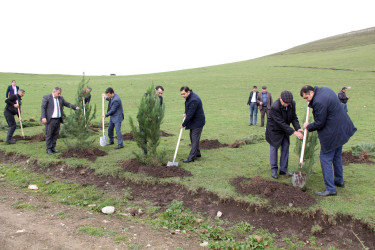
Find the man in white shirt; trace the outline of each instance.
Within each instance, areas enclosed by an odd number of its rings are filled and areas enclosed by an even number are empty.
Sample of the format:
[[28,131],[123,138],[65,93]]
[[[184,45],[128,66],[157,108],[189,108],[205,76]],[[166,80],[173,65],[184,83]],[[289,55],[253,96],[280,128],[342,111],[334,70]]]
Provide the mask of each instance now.
[[[257,90],[257,86],[253,86],[253,90],[250,93],[249,98],[247,104],[247,106],[250,106],[250,122],[249,126],[251,126],[253,125],[253,121],[254,119],[254,124],[256,127],[257,121],[257,113],[258,109],[257,98],[259,93]],[[253,116],[254,114],[254,118],[253,120]]]

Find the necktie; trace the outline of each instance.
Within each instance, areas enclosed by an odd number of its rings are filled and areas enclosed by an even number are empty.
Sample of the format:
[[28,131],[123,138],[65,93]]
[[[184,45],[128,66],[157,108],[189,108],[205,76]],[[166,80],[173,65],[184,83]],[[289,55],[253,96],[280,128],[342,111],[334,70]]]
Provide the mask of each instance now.
[[55,98],[57,111],[57,118],[60,118],[61,114],[60,116],[60,110],[59,103],[57,98]]

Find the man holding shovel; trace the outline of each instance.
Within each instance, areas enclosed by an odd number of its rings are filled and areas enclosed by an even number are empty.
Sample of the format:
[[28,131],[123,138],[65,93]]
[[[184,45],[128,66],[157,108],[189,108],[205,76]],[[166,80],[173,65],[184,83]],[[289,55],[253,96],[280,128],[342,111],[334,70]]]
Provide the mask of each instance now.
[[346,112],[343,108],[337,96],[333,90],[327,87],[313,87],[309,85],[306,85],[301,88],[300,94],[302,98],[309,102],[309,106],[313,109],[314,123],[305,122],[304,127],[309,131],[317,131],[321,146],[320,157],[321,167],[326,188],[324,191],[315,193],[316,195],[323,196],[333,196],[337,195],[336,186],[340,187],[344,187],[342,159],[342,147],[357,130]]
[[[21,99],[24,95],[25,91],[22,89],[18,89],[17,94],[9,96],[10,97],[5,100],[6,106],[4,110],[4,115],[8,124],[9,127],[6,139],[7,144],[13,144],[17,141],[13,139],[12,138],[12,137],[16,128],[16,122],[14,116],[14,115],[18,115],[19,116],[19,112],[18,111],[20,108],[22,103],[22,99]],[[19,120],[21,121],[21,117],[19,117]]]
[[186,129],[190,129],[190,138],[192,147],[189,155],[187,159],[182,161],[185,163],[189,163],[194,161],[196,157],[201,157],[199,146],[199,142],[202,131],[205,124],[205,115],[203,109],[202,102],[199,96],[186,86],[182,86],[180,90],[181,95],[185,100],[185,113],[183,114],[184,120],[180,127],[181,128],[185,127]]
[[[269,114],[267,118],[266,137],[267,142],[270,144],[270,155],[271,175],[274,179],[278,179],[278,166],[277,162],[278,152],[278,148],[281,147],[280,164],[280,168],[279,175],[286,175],[293,176],[288,170],[288,163],[290,139],[289,137],[293,134],[299,139],[303,138],[302,130],[299,123],[296,113],[296,104],[293,100],[293,94],[289,91],[283,91],[280,98],[275,101],[272,105]],[[294,130],[290,125],[292,122]]]

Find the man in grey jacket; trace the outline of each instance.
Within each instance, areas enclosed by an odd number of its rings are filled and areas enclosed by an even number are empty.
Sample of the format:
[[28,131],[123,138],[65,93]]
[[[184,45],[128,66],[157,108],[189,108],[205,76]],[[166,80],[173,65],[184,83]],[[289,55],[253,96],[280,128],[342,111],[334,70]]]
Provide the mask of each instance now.
[[260,127],[264,127],[264,123],[265,115],[267,112],[267,117],[268,119],[270,109],[273,102],[271,93],[267,91],[267,87],[266,86],[262,86],[262,93],[258,94],[257,100],[258,106],[261,112],[261,123]]

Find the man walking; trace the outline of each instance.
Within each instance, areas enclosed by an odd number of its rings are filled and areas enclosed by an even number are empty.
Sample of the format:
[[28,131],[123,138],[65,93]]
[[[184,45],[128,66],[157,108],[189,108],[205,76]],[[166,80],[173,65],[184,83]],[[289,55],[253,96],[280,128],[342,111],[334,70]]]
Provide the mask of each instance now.
[[261,123],[260,127],[264,127],[264,121],[265,115],[267,112],[267,119],[269,115],[269,111],[273,102],[271,93],[268,92],[266,86],[262,86],[262,93],[258,95],[257,101],[259,108],[261,112]]
[[12,95],[16,95],[18,92],[19,88],[20,87],[16,86],[16,81],[14,80],[12,80],[11,85],[8,86],[6,93],[6,98],[10,97]]
[[252,126],[253,124],[253,114],[254,116],[254,124],[256,127],[257,121],[257,117],[258,105],[257,100],[259,93],[257,90],[257,86],[253,86],[253,90],[250,93],[249,98],[247,104],[247,106],[250,106],[250,122],[249,126]]
[[105,94],[102,94],[103,97],[107,96],[105,100],[109,101],[107,112],[104,116],[104,118],[110,116],[110,120],[108,129],[108,133],[109,141],[108,145],[113,145],[114,143],[114,129],[116,130],[116,134],[118,142],[118,144],[115,148],[115,149],[119,149],[124,147],[123,145],[123,141],[121,129],[121,124],[124,119],[124,114],[121,100],[120,98],[114,91],[111,87],[110,87],[106,89]]
[[[18,111],[18,109],[21,109],[22,99],[24,95],[25,91],[22,89],[18,89],[18,91],[16,95],[10,95],[10,97],[5,100],[6,104],[6,106],[4,110],[4,115],[8,124],[9,127],[6,139],[7,144],[13,144],[16,142],[12,137],[16,128],[16,122],[14,116],[15,115],[19,116]],[[20,122],[21,121],[21,117],[19,117]]]
[[80,108],[68,102],[61,96],[62,90],[60,87],[55,87],[52,92],[53,93],[43,96],[41,107],[41,123],[45,124],[46,136],[46,152],[51,155],[60,152],[56,148],[56,144],[60,129],[60,123],[63,123],[63,106],[65,106],[77,110]]
[[337,195],[336,186],[340,187],[344,187],[342,159],[342,146],[347,142],[357,129],[354,126],[350,118],[342,107],[342,105],[333,90],[327,87],[314,87],[307,85],[301,88],[300,95],[309,103],[309,107],[313,108],[314,122],[312,123],[305,123],[304,126],[308,131],[317,131],[321,146],[320,159],[323,176],[326,189],[321,192],[315,193],[320,196],[330,196]]
[[347,105],[348,99],[351,97],[346,96],[347,88],[345,87],[343,87],[341,91],[338,93],[338,97],[346,113],[347,111],[348,113],[348,109]]
[[182,161],[185,163],[193,162],[197,157],[201,157],[201,153],[199,147],[199,142],[203,128],[205,124],[205,116],[203,108],[202,102],[199,96],[186,86],[180,88],[181,95],[185,100],[185,113],[182,115],[185,119],[180,128],[186,127],[185,128],[190,130],[191,151],[187,159]]
[[[282,175],[288,174],[290,176],[293,174],[288,171],[288,163],[290,139],[289,137],[293,134],[299,139],[303,138],[302,130],[299,123],[296,113],[296,105],[294,100],[293,102],[293,94],[289,91],[283,91],[280,98],[275,101],[272,105],[267,119],[266,139],[270,146],[270,155],[271,175],[274,179],[278,179],[278,166],[277,162],[278,154],[278,148],[282,147],[281,148],[280,163],[280,169],[279,174]],[[294,128],[294,129],[290,127],[291,122]]]

